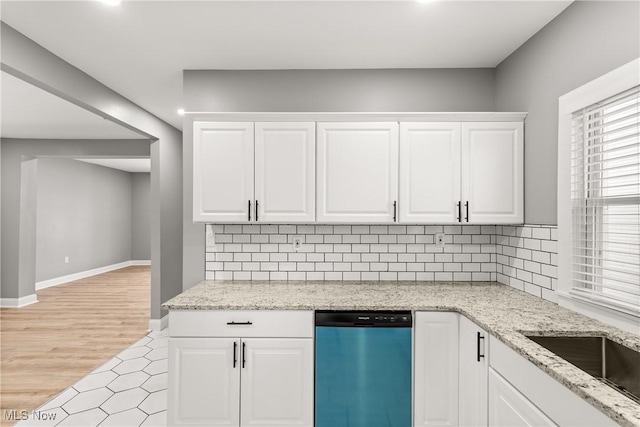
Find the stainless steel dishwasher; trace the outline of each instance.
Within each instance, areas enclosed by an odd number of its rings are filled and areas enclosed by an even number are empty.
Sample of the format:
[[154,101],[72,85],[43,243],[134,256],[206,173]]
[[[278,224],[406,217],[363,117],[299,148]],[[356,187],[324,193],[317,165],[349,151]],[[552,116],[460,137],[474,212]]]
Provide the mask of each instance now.
[[410,427],[412,418],[412,316],[410,311],[315,311],[315,427]]

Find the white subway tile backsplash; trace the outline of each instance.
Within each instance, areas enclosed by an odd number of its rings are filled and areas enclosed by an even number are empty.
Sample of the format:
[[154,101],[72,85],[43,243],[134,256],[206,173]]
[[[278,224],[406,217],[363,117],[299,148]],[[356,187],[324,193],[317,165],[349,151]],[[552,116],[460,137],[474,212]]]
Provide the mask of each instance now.
[[342,236],[340,235],[324,235],[324,243],[333,244],[341,244],[342,242]]
[[554,302],[557,300],[554,283],[557,279],[557,243],[554,239],[558,236],[556,226],[536,225],[526,225],[517,227],[509,226],[496,227],[496,269],[498,273],[496,277],[497,281],[511,286],[537,296]]
[[453,273],[449,272],[436,272],[435,275],[435,280],[438,281],[453,281]]
[[362,253],[361,258],[363,262],[379,262],[380,260],[380,255],[375,253]]
[[[537,225],[514,226],[476,225],[310,225],[231,225],[207,225],[205,276],[208,280],[387,280],[426,281],[441,280],[478,281],[498,281],[551,301],[557,301],[557,231],[555,226]],[[434,244],[434,234],[445,232],[445,248],[437,248]],[[295,252],[292,243],[293,236],[301,236],[302,248]]]
[[267,272],[257,271],[251,273],[251,280],[269,280],[269,273]]
[[357,281],[361,280],[361,273],[359,272],[343,272],[343,280],[348,281]]
[[302,281],[306,280],[306,273],[304,272],[289,272],[288,275],[288,280],[297,280]]
[[275,262],[283,262],[287,260],[288,258],[288,254],[286,253],[279,253],[275,252],[277,253],[270,253],[269,257],[270,261]]
[[[278,226],[276,225],[261,225],[260,228],[261,226],[260,232],[263,234],[277,234],[278,232]],[[314,226],[310,226],[308,227],[312,227]]]
[[380,280],[383,281],[397,281],[398,279],[398,273],[396,272],[380,272]]
[[376,281],[380,280],[379,277],[379,273],[377,272],[362,272],[361,275],[361,280],[365,280]]
[[273,271],[275,272],[270,272],[270,280],[288,280],[288,276],[287,272],[277,272]]
[[379,260],[382,262],[397,262],[398,260],[398,254],[396,253],[381,253],[379,256]]
[[361,236],[359,235],[343,235],[342,238],[342,243],[349,244],[356,244],[361,243]]
[[327,262],[342,262],[343,260],[343,254],[337,253],[327,253],[324,255],[326,263]]
[[361,254],[357,253],[346,253],[342,255],[342,257],[344,262],[348,262],[352,263],[361,261]]

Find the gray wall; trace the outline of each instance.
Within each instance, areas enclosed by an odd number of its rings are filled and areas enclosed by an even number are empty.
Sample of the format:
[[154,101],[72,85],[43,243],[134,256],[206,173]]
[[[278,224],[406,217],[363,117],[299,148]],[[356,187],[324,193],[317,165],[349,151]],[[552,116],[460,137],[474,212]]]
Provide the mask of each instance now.
[[3,259],[1,290],[3,298],[18,298],[33,294],[35,290],[36,274],[36,259],[37,163],[43,159],[29,160],[38,157],[56,158],[75,157],[149,157],[150,141],[146,140],[48,140],[2,139],[1,144],[2,149],[1,164],[2,179],[1,198],[2,255]]
[[[132,259],[132,178],[130,173],[70,159],[39,158],[38,165],[36,247],[36,278],[37,282],[126,261]],[[65,256],[69,256],[69,263],[64,262]]]
[[[55,55],[2,22],[1,27],[1,46],[0,69],[114,122],[124,126],[151,140],[151,261],[151,319],[158,319],[162,316],[161,303],[182,292],[183,209],[186,202],[182,196],[182,133],[75,67]],[[8,262],[13,257],[17,262],[22,256],[18,254],[21,246],[18,233],[7,238],[7,231],[18,228],[19,220],[19,206],[10,206],[8,210],[4,199],[2,205],[2,278],[1,289],[3,297],[15,298],[30,295],[34,290],[34,283],[19,280],[21,263]],[[19,179],[6,185],[3,147],[2,183],[4,196],[4,188],[18,186]],[[35,249],[25,255],[27,259],[35,254]],[[127,153],[121,152],[116,154],[122,156]],[[189,241],[185,240],[184,245],[188,245]],[[35,223],[28,225],[35,228]]]
[[497,67],[496,74],[496,111],[528,111],[525,127],[525,222],[532,224],[557,224],[557,173],[558,97],[640,56],[640,2],[634,1],[579,1],[574,3]]
[[150,220],[151,216],[150,205],[150,173],[131,173],[132,224],[131,245],[131,260],[150,260],[150,251],[151,247],[150,240]]
[[[324,70],[240,71],[209,70],[203,71],[183,71],[183,101],[186,111],[211,112],[344,112],[486,111],[494,110],[494,69],[382,69],[378,70]],[[202,225],[192,223],[192,117],[185,116],[183,128],[183,182],[184,208],[183,287],[187,289],[204,279],[205,255],[204,229]]]
[[377,70],[308,70],[258,71],[185,71],[183,78],[183,100],[186,111],[225,112],[254,112],[330,112],[334,111],[359,112],[377,111],[382,112],[445,111],[492,111],[494,106],[494,69],[381,69]]

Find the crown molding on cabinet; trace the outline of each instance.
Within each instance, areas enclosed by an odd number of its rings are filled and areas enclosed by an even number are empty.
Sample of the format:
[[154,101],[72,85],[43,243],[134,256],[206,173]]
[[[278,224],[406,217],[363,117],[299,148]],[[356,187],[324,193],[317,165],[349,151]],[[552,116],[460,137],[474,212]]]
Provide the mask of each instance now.
[[250,122],[273,121],[285,122],[290,121],[331,122],[386,121],[399,122],[516,122],[523,121],[527,117],[527,112],[185,112],[185,116],[192,121],[237,121]]

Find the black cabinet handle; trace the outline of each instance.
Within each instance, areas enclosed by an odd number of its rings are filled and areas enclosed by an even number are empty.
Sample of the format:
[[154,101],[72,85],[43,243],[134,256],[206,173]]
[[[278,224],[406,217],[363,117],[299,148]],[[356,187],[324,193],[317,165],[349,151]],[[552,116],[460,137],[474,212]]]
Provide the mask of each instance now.
[[457,204],[457,208],[458,212],[457,219],[458,222],[461,222],[461,201],[458,201]]
[[251,202],[252,201],[248,200],[248,221],[251,221]]
[[237,342],[234,341],[234,343],[233,348],[234,346],[233,355],[233,368],[235,368],[237,363]]
[[469,222],[469,203],[467,200],[465,203],[466,210],[466,214],[465,218],[466,222]]
[[245,358],[245,351],[246,343],[243,342],[242,347],[242,367],[244,370],[246,361]]
[[482,357],[483,358],[486,356],[483,354],[481,354],[481,347],[482,349],[481,341],[481,339],[484,344],[484,336],[482,336],[480,332],[477,332],[477,361],[480,362]]
[[227,325],[252,325],[252,322],[250,321],[244,322],[240,322],[230,321],[232,322],[227,322]]
[[258,210],[259,212],[258,205],[258,200],[256,200],[255,203],[255,220],[258,221]]
[[396,216],[397,208],[397,203],[398,202],[394,201],[393,206],[394,211],[393,212],[393,222],[397,222],[397,214]]

